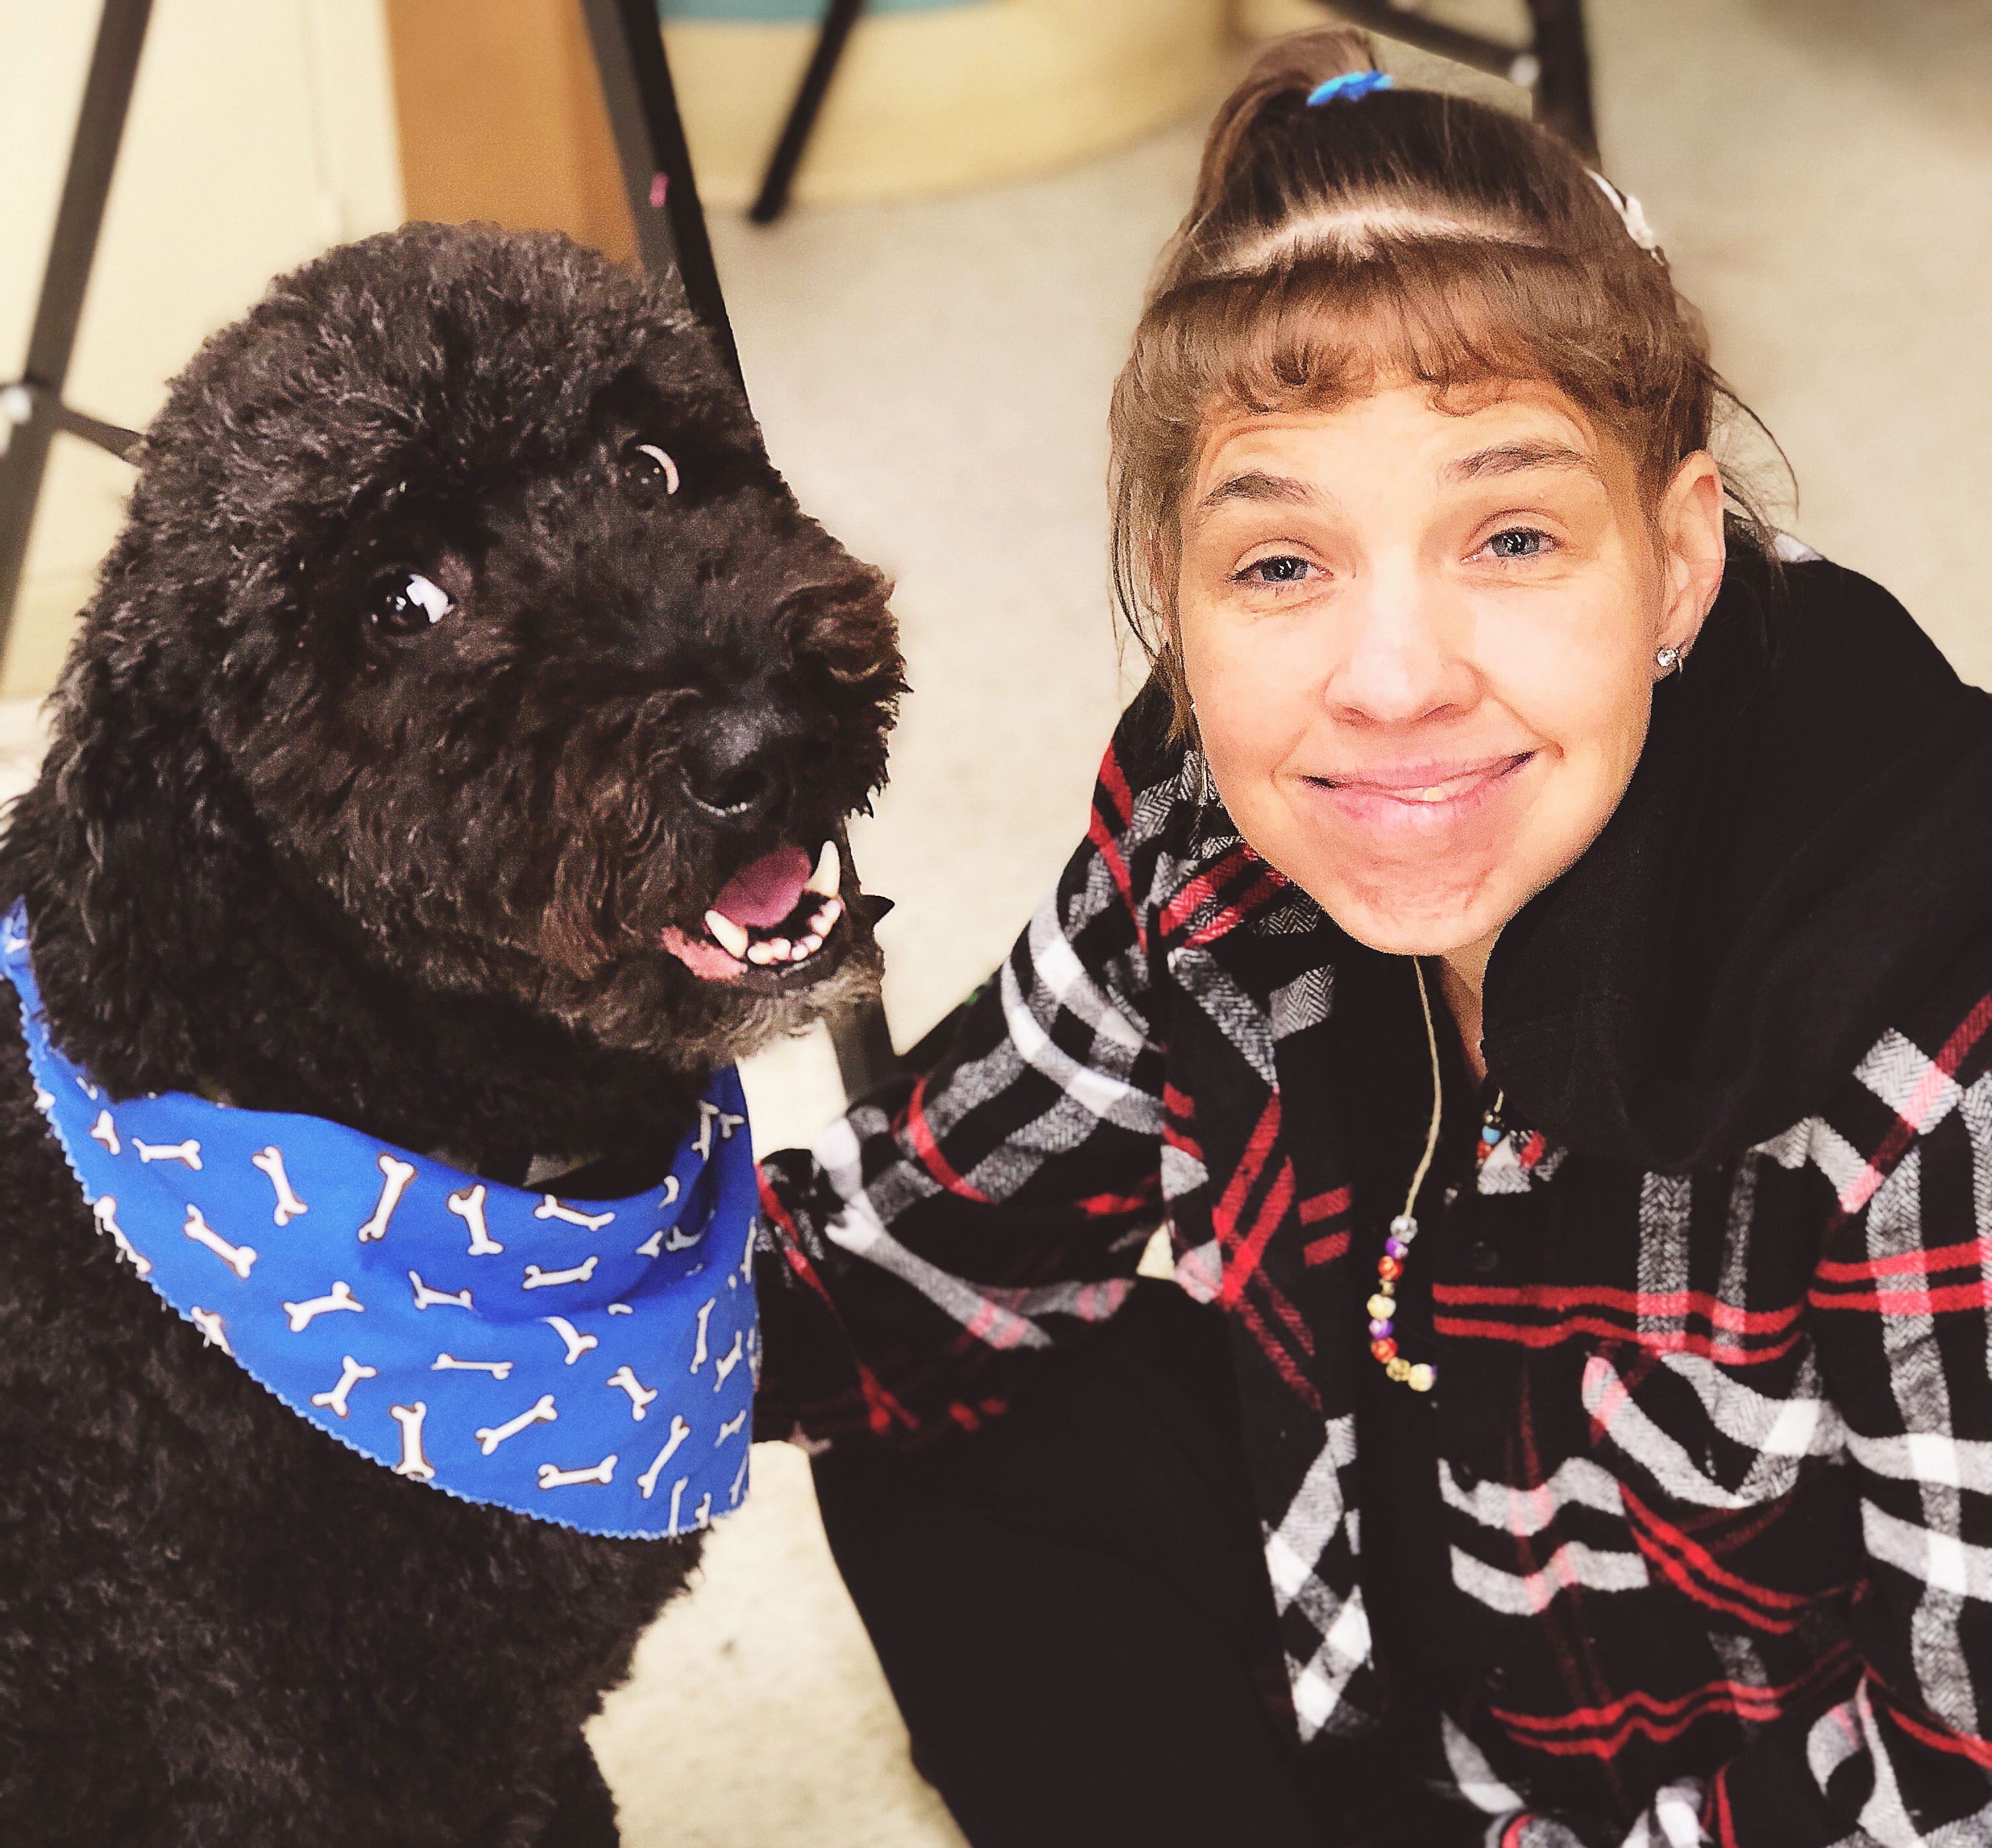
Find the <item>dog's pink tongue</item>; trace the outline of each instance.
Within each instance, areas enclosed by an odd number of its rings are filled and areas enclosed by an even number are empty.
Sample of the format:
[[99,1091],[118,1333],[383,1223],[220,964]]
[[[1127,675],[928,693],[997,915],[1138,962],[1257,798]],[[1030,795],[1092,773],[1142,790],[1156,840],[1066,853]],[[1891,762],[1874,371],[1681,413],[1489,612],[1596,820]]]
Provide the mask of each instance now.
[[737,924],[766,928],[779,922],[794,909],[812,870],[810,858],[802,848],[793,845],[780,847],[753,861],[735,875],[718,895],[711,908]]

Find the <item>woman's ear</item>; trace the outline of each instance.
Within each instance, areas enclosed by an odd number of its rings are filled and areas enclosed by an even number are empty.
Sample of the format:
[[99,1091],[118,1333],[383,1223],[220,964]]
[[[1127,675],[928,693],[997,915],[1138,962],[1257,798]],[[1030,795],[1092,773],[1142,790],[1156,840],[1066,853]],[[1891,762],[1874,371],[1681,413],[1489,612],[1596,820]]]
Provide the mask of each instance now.
[[1727,561],[1723,484],[1718,465],[1706,450],[1691,452],[1678,466],[1662,496],[1659,520],[1663,595],[1655,648],[1670,647],[1685,655],[1692,647],[1721,586]]

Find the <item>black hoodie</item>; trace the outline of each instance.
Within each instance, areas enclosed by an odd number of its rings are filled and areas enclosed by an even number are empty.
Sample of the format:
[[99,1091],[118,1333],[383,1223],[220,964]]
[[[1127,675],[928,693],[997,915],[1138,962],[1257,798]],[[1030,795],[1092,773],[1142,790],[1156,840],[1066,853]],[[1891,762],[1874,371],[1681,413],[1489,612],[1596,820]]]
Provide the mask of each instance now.
[[1736,557],[1686,669],[1656,688],[1649,738],[1622,803],[1586,854],[1508,923],[1492,952],[1484,994],[1483,1048],[1515,1113],[1563,1146],[1663,1171],[1680,1172],[1736,1155],[1810,1113],[1919,988],[1992,922],[1992,695],[1964,684],[1898,602],[1868,579],[1821,560],[1774,567],[1748,555]]

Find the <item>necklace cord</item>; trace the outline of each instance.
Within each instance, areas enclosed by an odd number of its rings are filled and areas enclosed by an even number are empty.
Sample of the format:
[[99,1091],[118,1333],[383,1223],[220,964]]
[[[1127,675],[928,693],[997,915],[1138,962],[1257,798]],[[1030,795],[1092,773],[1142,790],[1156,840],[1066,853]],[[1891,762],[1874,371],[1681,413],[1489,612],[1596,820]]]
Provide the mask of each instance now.
[[1413,957],[1413,965],[1422,1008],[1431,1059],[1433,1085],[1431,1113],[1424,1153],[1410,1184],[1403,1214],[1407,1219],[1413,1218],[1417,1197],[1433,1163],[1441,1130],[1442,1101],[1442,1086],[1436,1031],[1427,986],[1419,959]]

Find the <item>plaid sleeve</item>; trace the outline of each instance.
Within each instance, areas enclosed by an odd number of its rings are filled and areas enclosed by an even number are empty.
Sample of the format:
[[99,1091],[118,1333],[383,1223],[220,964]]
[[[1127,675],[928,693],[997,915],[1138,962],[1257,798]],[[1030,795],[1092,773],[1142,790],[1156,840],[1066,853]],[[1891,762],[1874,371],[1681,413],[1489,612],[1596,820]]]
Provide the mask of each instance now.
[[1146,1237],[1159,1218],[1162,1055],[1150,1014],[1147,919],[1174,783],[1165,776],[1138,796],[1128,783],[1129,728],[1145,718],[1137,703],[1101,766],[1089,834],[1005,963],[961,1012],[937,1062],[865,1100],[830,1127],[810,1152],[782,1151],[764,1162],[759,1263],[764,1362],[756,1420],[759,1436],[821,1441],[864,1430],[905,1441],[928,1434],[937,1420],[970,1427],[1001,1410],[1014,1359],[1107,1318],[1126,1300]]
[[1840,1420],[1868,1565],[1847,1614],[1863,1672],[1835,1704],[1773,1726],[1711,1777],[1666,1789],[1631,1832],[1572,1829],[1550,1819],[1512,1815],[1489,1833],[1498,1848],[1558,1848],[1622,1841],[1629,1848],[1713,1841],[1725,1848],[1949,1848],[1992,1843],[1992,991],[1983,951],[1946,981],[1908,1031],[1890,1030],[1869,1051],[1837,1105],[1765,1147],[1788,1168],[1806,1167],[1822,1185],[1828,1226],[1808,1297],[1823,1386]]

